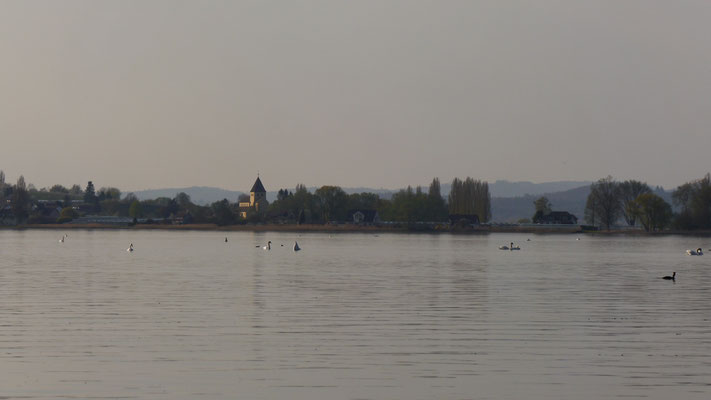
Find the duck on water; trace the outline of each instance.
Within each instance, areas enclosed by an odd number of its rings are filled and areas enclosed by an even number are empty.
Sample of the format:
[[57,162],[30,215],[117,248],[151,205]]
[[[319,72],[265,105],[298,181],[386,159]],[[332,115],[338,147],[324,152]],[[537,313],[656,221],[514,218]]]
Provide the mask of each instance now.
[[698,248],[695,250],[686,250],[687,255],[698,256],[704,255],[703,254],[702,248]]
[[670,280],[675,281],[675,278],[676,272],[673,272],[672,276],[665,276],[661,279],[667,280]]

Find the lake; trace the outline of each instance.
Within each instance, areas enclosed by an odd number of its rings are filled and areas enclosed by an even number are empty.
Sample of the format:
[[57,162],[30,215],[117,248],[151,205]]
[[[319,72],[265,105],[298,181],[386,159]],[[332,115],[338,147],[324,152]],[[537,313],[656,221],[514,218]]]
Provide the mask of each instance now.
[[[711,237],[644,237],[511,234],[454,235],[398,234],[316,234],[184,231],[70,230],[65,243],[58,243],[64,232],[37,230],[0,232],[0,399],[114,398],[169,399],[595,399],[607,398],[711,399],[711,253],[701,257],[685,256],[685,249],[711,248]],[[521,251],[500,251],[497,246],[513,242],[521,246]],[[659,279],[676,271],[676,282]],[[295,239],[304,250],[292,252]],[[261,249],[270,239],[273,250]],[[136,251],[125,251],[132,242]]]

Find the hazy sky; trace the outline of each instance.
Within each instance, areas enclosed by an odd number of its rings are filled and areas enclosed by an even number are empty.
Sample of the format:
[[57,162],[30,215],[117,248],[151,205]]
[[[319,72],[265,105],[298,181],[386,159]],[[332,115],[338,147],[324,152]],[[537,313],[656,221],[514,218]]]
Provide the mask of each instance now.
[[610,174],[619,179],[635,178],[670,188],[711,171],[711,1],[592,0],[484,1],[327,1],[1,1],[0,5],[0,167],[12,182],[21,174],[38,187],[59,183],[118,187],[124,190],[201,185],[248,191],[258,170],[268,191],[301,183],[311,186],[330,184],[394,188],[468,176],[488,180],[594,180]]

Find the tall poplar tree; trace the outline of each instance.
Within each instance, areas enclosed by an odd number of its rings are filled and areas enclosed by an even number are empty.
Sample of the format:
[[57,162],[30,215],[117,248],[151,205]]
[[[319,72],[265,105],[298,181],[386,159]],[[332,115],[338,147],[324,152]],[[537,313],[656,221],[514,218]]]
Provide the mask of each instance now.
[[491,201],[487,182],[484,182],[467,177],[464,181],[454,177],[451,187],[449,198],[449,208],[450,214],[458,214],[477,215],[481,222],[488,222],[491,217]]
[[16,218],[18,223],[23,221],[29,216],[29,212],[30,202],[29,195],[25,181],[24,177],[21,175],[18,179],[14,189],[12,193],[12,206],[13,212]]

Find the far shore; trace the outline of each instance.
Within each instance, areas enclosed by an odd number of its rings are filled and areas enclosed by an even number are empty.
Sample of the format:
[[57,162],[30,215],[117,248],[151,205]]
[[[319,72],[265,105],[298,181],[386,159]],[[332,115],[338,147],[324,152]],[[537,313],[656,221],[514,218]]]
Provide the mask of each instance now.
[[575,225],[568,227],[561,227],[501,225],[490,225],[467,228],[451,228],[445,225],[436,227],[406,226],[371,225],[335,224],[303,224],[299,225],[287,224],[253,224],[222,226],[214,224],[196,224],[174,225],[153,224],[121,225],[97,224],[30,224],[32,225],[0,226],[0,230],[131,230],[204,231],[241,232],[316,232],[339,233],[419,233],[438,234],[442,233],[455,234],[519,233],[544,234],[579,234],[602,235],[646,236],[675,235],[711,236],[711,231],[671,231],[647,232],[643,230],[626,229],[591,231],[583,230],[581,226]]

